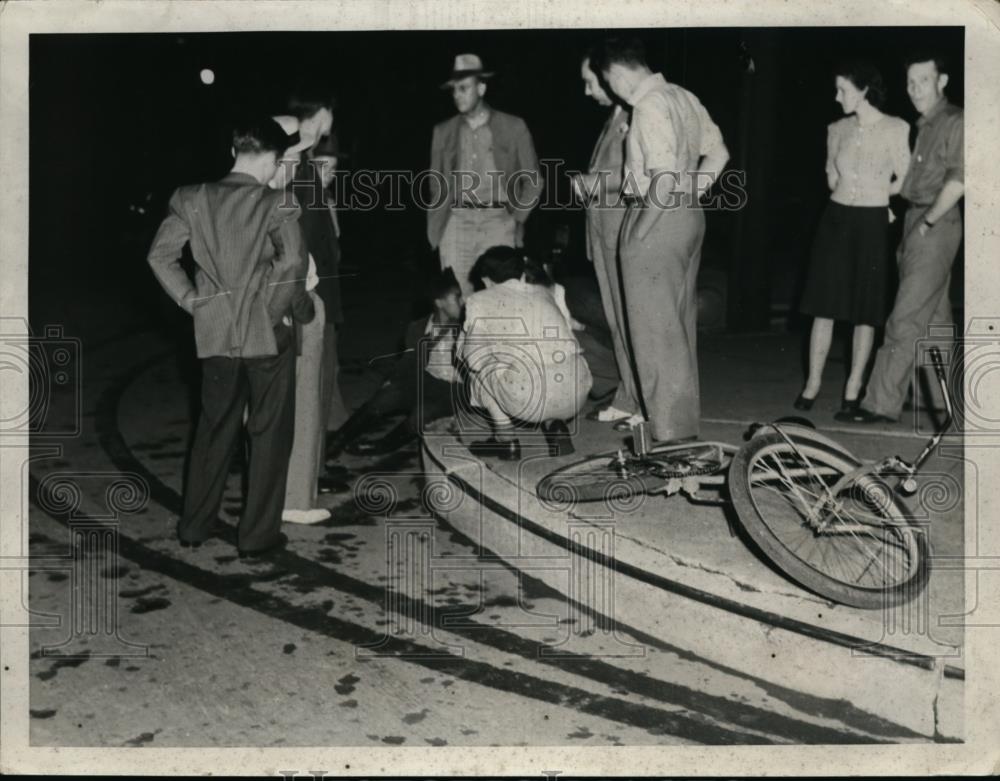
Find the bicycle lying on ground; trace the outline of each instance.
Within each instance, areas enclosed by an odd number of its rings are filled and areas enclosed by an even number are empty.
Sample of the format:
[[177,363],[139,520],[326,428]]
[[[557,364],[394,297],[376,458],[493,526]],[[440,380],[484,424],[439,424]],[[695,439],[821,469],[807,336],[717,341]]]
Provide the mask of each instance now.
[[838,603],[863,608],[878,608],[902,604],[914,598],[926,587],[930,572],[930,549],[926,529],[915,524],[900,498],[917,492],[917,474],[952,424],[953,412],[940,350],[931,347],[931,357],[945,404],[946,419],[912,464],[896,455],[874,462],[863,462],[843,446],[806,425],[781,422],[754,425],[743,447],[720,442],[696,442],[655,447],[642,454],[622,451],[590,457],[551,472],[538,483],[537,494],[544,501],[566,503],[619,499],[637,493],[672,495],[681,491],[696,502],[702,487],[728,488],[729,498],[746,532],[778,569],[805,588]]

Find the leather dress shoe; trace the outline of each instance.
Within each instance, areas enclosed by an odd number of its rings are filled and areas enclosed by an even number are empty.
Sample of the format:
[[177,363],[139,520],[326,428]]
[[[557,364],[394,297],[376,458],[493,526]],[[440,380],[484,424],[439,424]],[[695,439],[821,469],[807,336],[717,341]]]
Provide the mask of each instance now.
[[519,440],[515,439],[502,441],[498,440],[493,436],[488,439],[470,442],[469,451],[479,458],[497,458],[504,461],[513,461],[521,458],[521,450]]
[[846,415],[856,415],[860,410],[860,398],[851,400],[844,398],[841,403],[840,413]]
[[793,403],[793,407],[798,410],[805,411],[811,410],[815,401],[815,397],[811,398],[807,397],[800,393]]
[[238,555],[240,559],[264,557],[285,547],[288,541],[288,537],[283,533],[279,533],[274,542],[266,547],[258,549],[246,550],[238,548]]
[[550,457],[557,457],[573,454],[575,450],[569,430],[565,422],[561,420],[553,420],[542,423],[541,429],[545,437]]
[[871,412],[865,409],[859,407],[854,411],[839,411],[834,415],[834,419],[841,422],[860,424],[896,423],[896,420],[887,416]]

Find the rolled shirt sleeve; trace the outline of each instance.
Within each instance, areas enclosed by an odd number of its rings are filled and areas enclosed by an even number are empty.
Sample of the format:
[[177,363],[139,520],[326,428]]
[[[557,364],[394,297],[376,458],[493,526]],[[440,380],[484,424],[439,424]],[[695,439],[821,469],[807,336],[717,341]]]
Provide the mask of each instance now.
[[952,116],[945,140],[944,160],[945,170],[944,182],[954,181],[964,184],[964,122],[962,113]]
[[644,169],[643,173],[647,175],[656,170],[677,171],[677,140],[673,123],[671,109],[665,100],[648,99],[634,107],[632,121],[633,131],[636,135]]

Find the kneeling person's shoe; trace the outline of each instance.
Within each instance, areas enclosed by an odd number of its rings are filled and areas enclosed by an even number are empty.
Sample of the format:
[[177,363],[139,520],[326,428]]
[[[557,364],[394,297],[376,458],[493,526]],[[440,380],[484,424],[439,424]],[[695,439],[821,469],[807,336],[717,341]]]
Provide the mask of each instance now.
[[550,457],[558,457],[573,454],[575,450],[568,427],[564,421],[560,420],[552,420],[542,424],[541,429],[544,434]]
[[521,453],[519,440],[515,439],[503,441],[492,438],[470,442],[469,451],[478,458],[497,458],[501,460],[508,461],[520,459]]

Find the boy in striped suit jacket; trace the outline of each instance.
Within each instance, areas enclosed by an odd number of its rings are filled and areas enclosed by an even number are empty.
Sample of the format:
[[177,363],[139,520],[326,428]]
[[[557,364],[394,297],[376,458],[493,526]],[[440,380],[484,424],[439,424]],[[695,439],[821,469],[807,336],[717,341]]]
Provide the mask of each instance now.
[[[299,208],[285,190],[267,187],[282,165],[291,166],[298,155],[298,134],[289,135],[270,117],[238,127],[233,134],[234,166],[220,181],[180,187],[171,195],[168,212],[148,253],[148,262],[167,293],[193,317],[197,354],[202,362],[202,408],[195,435],[178,534],[181,545],[198,545],[212,535],[225,487],[230,462],[241,437],[244,407],[250,402],[246,430],[250,441],[246,504],[238,528],[238,547],[242,556],[272,550],[284,542],[280,524],[294,425],[295,336],[286,314],[306,323],[313,318],[311,301],[304,289],[307,262],[298,220]],[[189,244],[196,266],[193,282],[179,263],[184,244]]]

